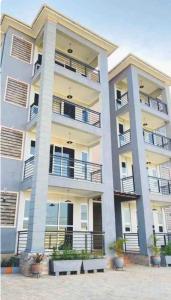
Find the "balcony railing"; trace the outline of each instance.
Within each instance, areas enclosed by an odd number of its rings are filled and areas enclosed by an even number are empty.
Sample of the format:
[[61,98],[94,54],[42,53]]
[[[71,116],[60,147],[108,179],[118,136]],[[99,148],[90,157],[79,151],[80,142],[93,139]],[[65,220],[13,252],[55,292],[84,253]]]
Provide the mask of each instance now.
[[140,102],[150,107],[155,110],[162,112],[166,114],[168,114],[167,105],[168,104],[166,104],[159,99],[158,98],[154,98],[142,92],[140,94]]
[[128,103],[128,92],[124,93],[121,97],[116,99],[116,110],[118,110],[123,107],[127,105]]
[[121,147],[129,143],[130,143],[131,139],[131,133],[130,129],[126,131],[121,134],[119,134],[119,146]]
[[138,253],[140,252],[139,239],[139,234],[137,233],[124,233],[123,236],[124,240],[125,238],[124,248],[124,252],[132,253],[136,252],[134,253]]
[[55,51],[55,64],[56,64],[69,70],[73,72],[78,73],[82,76],[88,78],[93,81],[98,82],[100,82],[100,71],[88,65],[65,54],[59,51]]
[[171,193],[171,179],[169,180],[161,178],[150,176],[148,176],[149,184],[149,188],[150,192],[159,193],[165,195],[170,195]]
[[101,126],[100,117],[100,113],[90,109],[84,107],[61,98],[54,96],[53,99],[53,112],[78,121],[97,127],[99,127]]
[[151,144],[155,146],[163,148],[167,150],[171,150],[171,139],[156,133],[152,132],[148,130],[143,130],[144,137],[144,141],[149,144]]
[[126,177],[121,179],[122,185],[122,191],[125,193],[131,193],[135,191],[134,183],[134,179],[133,176],[128,176],[130,177]]
[[[76,231],[70,231],[65,228],[62,230],[46,231],[45,234],[45,243],[44,241],[45,252],[48,253],[52,252],[54,247],[61,251],[65,249],[66,248],[69,250],[74,250],[82,252],[81,251],[83,250],[92,253],[98,253],[104,255],[104,232]],[[19,254],[24,251],[25,251],[27,242],[27,238],[28,232],[26,231],[19,231],[18,233],[17,254]]]
[[33,103],[30,105],[30,120],[31,120],[37,115],[38,111],[38,106]]
[[[102,165],[74,159],[67,158],[59,155],[51,155],[50,158],[49,170],[49,174],[73,179],[84,180],[97,183],[102,183]],[[34,157],[32,157],[25,161],[24,166],[24,179],[28,179],[28,178],[32,177],[33,173],[34,159]]]
[[171,242],[171,233],[166,233],[162,232],[164,233],[153,232],[153,236],[155,237],[154,241],[156,244],[156,246],[161,247],[168,245],[169,242]]
[[[79,105],[61,98],[54,96],[53,97],[53,108],[52,106],[53,113],[56,113],[75,120],[81,122],[97,127],[101,127],[101,115],[100,113],[85,107]],[[30,120],[31,120],[35,117],[38,112],[38,106],[33,103],[30,107]]]

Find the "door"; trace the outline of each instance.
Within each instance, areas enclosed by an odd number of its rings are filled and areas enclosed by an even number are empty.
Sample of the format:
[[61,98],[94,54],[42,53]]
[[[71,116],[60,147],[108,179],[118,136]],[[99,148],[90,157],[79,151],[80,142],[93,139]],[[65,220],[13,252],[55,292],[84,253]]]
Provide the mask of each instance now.
[[74,159],[75,153],[74,155],[74,150],[69,148],[64,147],[63,150],[63,171],[64,175],[62,176],[71,177],[69,178],[74,178]]
[[93,202],[93,232],[96,233],[95,235],[94,233],[93,243],[94,249],[102,249],[103,243],[102,236],[97,234],[98,233],[101,233],[102,231],[102,218],[101,207],[101,203]]
[[75,105],[72,104],[67,102],[64,102],[64,115],[69,117],[73,119],[75,119]]

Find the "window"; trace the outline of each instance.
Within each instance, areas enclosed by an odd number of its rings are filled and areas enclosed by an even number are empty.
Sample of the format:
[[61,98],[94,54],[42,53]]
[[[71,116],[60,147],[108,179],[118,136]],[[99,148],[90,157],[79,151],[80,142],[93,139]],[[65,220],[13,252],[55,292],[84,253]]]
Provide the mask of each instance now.
[[29,200],[26,200],[25,203],[24,215],[23,228],[25,229],[29,228],[28,227],[29,214],[30,202]]
[[82,121],[86,123],[88,122],[88,111],[86,110],[82,110]]
[[34,157],[35,153],[35,141],[31,140],[30,147],[30,155],[33,155]]
[[131,217],[130,206],[129,204],[125,204],[123,207],[123,215],[124,231],[126,232],[130,232],[131,230]]
[[15,226],[16,207],[17,199],[17,193],[7,192],[1,192],[1,208],[0,206],[1,212],[1,226],[10,227]]
[[6,127],[2,127],[1,130],[1,155],[3,156],[10,157],[16,159],[21,159],[22,151],[23,137],[23,133],[17,130],[8,128]]
[[[67,228],[71,230],[72,230],[73,224],[73,205],[72,203],[68,203],[63,202],[59,203],[47,203],[46,206],[47,211],[46,216],[46,230],[61,230]],[[25,202],[24,219],[23,224],[23,228],[27,228],[28,226],[29,213],[30,201],[26,200]]]
[[88,205],[86,204],[81,204],[81,230],[82,230],[86,231],[88,228]]
[[122,178],[128,177],[127,176],[127,167],[126,162],[123,162],[121,163],[122,167],[122,176],[121,174]]
[[29,63],[31,63],[32,53],[32,43],[29,42],[20,37],[13,35],[12,41],[11,56],[12,56],[21,60],[24,62]]
[[28,90],[28,84],[24,82],[19,81],[13,78],[8,77],[7,79],[7,83],[5,97],[5,101],[9,102],[13,104],[16,104],[20,106],[25,107],[27,106]]

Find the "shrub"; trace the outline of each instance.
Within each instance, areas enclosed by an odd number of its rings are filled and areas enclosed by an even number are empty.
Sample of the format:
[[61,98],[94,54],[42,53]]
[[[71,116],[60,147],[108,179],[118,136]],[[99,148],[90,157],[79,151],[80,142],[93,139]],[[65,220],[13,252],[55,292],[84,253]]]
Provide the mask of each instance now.
[[121,238],[119,238],[113,243],[112,243],[109,247],[110,250],[114,250],[117,256],[123,256],[124,250],[124,245],[126,241],[126,240],[120,237]]
[[162,250],[162,254],[166,256],[171,256],[171,242],[169,242],[168,245],[164,246]]

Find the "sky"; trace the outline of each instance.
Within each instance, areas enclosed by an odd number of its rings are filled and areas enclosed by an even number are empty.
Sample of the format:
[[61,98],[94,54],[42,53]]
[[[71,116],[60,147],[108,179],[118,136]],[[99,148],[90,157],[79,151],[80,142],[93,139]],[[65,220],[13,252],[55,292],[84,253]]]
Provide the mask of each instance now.
[[119,49],[110,56],[109,61],[109,70],[113,67],[129,53],[133,53],[157,68],[171,76],[171,0],[47,0],[46,2],[39,0],[0,0],[2,13],[5,13],[23,21],[29,24],[31,24],[41,6],[45,3],[84,26],[108,39],[115,44],[119,46]]

